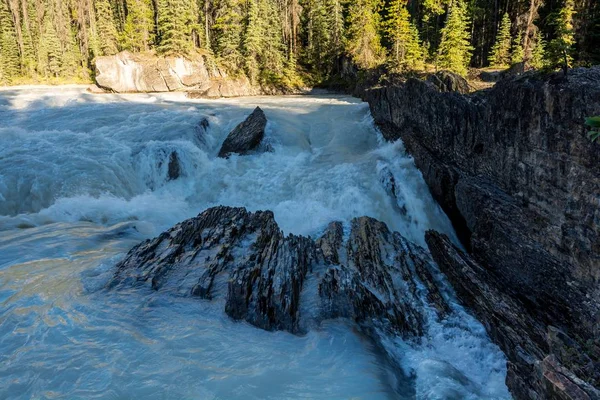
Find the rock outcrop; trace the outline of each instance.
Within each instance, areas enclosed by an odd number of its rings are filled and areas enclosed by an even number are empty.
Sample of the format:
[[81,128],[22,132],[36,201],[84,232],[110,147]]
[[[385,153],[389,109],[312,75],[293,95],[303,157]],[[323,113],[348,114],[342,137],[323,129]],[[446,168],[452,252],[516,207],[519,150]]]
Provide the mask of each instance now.
[[95,58],[95,78],[97,87],[106,91],[121,93],[140,93],[183,91],[187,92],[190,98],[214,98],[282,94],[299,94],[306,93],[309,89],[303,88],[297,88],[253,85],[245,76],[229,76],[226,71],[216,66],[208,57],[199,54],[188,57],[158,56],[153,53],[132,53],[124,51],[114,55]]
[[[529,73],[501,81],[491,89],[467,95],[441,91],[432,83],[410,79],[403,85],[373,88],[364,92],[364,98],[369,102],[374,119],[388,140],[402,139],[428,184],[433,195],[451,219],[473,262],[448,262],[446,271],[455,285],[465,286],[465,290],[457,289],[460,298],[486,322],[489,334],[504,350],[510,361],[507,382],[515,397],[525,399],[570,398],[554,386],[530,371],[533,365],[546,368],[543,376],[556,378],[557,386],[564,377],[591,387],[600,385],[597,374],[585,372],[590,365],[598,371],[600,340],[600,153],[600,146],[587,140],[583,117],[600,114],[600,67],[572,70],[567,81],[560,74],[545,76]],[[560,351],[546,344],[549,329],[558,329],[586,361],[585,368],[561,358]],[[439,246],[433,251],[439,263],[445,257],[461,260],[448,246]],[[502,316],[496,315],[494,307],[511,302],[510,313]],[[472,279],[470,270],[485,271]]]
[[219,151],[218,156],[222,158],[228,158],[233,152],[241,155],[245,155],[258,148],[264,136],[267,122],[266,116],[260,107],[256,107],[254,111],[241,123],[234,128],[225,139]]
[[363,217],[352,220],[350,236],[345,241],[341,222],[333,222],[318,240],[295,235],[283,235],[270,211],[247,212],[244,208],[220,207],[206,210],[198,216],[180,223],[157,237],[135,246],[117,266],[111,287],[146,285],[156,290],[205,299],[224,299],[225,313],[237,320],[244,320],[264,330],[284,330],[299,334],[309,322],[341,317],[351,318],[368,330],[418,338],[423,332],[429,315],[425,310],[432,307],[439,318],[452,311],[434,276],[437,269],[426,251],[402,237],[399,233],[389,231],[386,225],[372,218]]
[[261,94],[260,88],[252,86],[248,80],[243,78],[231,78],[222,70],[211,65],[205,56],[198,55],[192,58],[176,57],[159,57],[151,53],[132,53],[125,51],[111,56],[97,57],[95,61],[95,79],[98,86],[106,90],[119,93],[141,92],[193,91],[197,93],[201,93],[203,97],[232,97]]

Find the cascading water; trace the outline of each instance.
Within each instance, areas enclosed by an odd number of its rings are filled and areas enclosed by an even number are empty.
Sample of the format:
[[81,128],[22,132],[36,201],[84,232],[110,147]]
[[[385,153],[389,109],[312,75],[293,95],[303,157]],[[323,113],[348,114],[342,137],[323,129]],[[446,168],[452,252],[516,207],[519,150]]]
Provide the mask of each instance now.
[[[391,144],[382,142],[371,120],[367,105],[353,98],[336,96],[268,97],[205,101],[187,99],[181,94],[147,95],[90,95],[79,86],[58,89],[24,88],[0,91],[0,327],[0,398],[165,398],[240,399],[455,398],[509,398],[504,382],[505,359],[477,321],[454,303],[455,312],[444,321],[429,324],[425,338],[418,344],[397,339],[386,344],[387,357],[356,331],[352,323],[342,320],[325,322],[304,336],[264,331],[225,317],[222,304],[137,290],[109,292],[102,289],[112,273],[115,264],[131,246],[213,205],[245,206],[250,210],[272,210],[280,227],[287,232],[317,237],[333,219],[346,222],[364,214],[378,219],[416,243],[423,244],[427,228],[453,235],[449,222],[432,199],[421,176],[399,142]],[[216,158],[219,147],[228,132],[258,105],[264,110],[269,121],[265,138],[274,151],[242,157]],[[387,361],[390,355],[401,363],[407,382],[397,383]],[[170,164],[177,163],[176,177],[170,171]]]

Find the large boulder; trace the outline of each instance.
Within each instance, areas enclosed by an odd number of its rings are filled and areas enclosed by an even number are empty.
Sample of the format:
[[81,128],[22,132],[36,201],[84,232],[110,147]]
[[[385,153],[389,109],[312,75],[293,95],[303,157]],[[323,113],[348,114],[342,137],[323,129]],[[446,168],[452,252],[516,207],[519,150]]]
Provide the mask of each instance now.
[[[492,290],[512,289],[504,295],[514,300],[530,327],[541,326],[540,331],[545,333],[548,327],[557,327],[575,342],[585,356],[597,362],[600,333],[600,210],[598,199],[600,191],[600,144],[589,142],[584,117],[600,114],[600,67],[573,69],[566,80],[561,74],[545,75],[530,73],[504,79],[490,89],[466,95],[453,91],[449,92],[417,79],[410,79],[404,84],[374,88],[364,93],[376,122],[387,140],[402,139],[434,196],[451,219],[466,250],[489,273],[480,279],[490,288],[468,296],[458,291],[465,304],[488,316],[488,331],[507,355],[511,363],[507,382],[515,397],[527,399],[552,398],[545,385],[538,385],[531,374],[521,374],[527,368],[527,353],[537,360],[556,355],[550,346],[537,346],[541,354],[515,347],[516,340],[509,341],[496,334],[508,321],[493,316],[492,309],[478,306]],[[572,373],[593,386],[600,385],[598,378],[573,367]],[[519,341],[528,341],[527,329],[514,329]],[[458,268],[455,282],[468,270]]]
[[431,83],[442,92],[457,92],[463,94],[469,93],[471,90],[470,86],[467,80],[461,76],[452,72],[448,71],[440,71],[433,74],[427,76],[427,81]]
[[97,85],[104,89],[120,93],[131,92],[164,92],[182,90],[193,87],[210,84],[212,78],[222,78],[225,74],[218,69],[208,67],[205,58],[201,56],[190,59],[182,57],[159,57],[152,54],[138,53],[132,53],[125,51],[115,55],[96,58],[95,63],[96,73],[95,77]]
[[259,146],[264,136],[267,122],[266,116],[260,107],[256,107],[254,111],[227,136],[220,149],[218,156],[222,158],[228,158],[233,152],[241,155],[245,155],[254,150]]

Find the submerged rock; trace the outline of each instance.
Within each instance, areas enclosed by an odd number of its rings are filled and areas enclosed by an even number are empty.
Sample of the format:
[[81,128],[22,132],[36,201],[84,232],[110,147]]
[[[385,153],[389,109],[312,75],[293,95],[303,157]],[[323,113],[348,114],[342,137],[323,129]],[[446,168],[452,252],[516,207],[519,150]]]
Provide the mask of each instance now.
[[222,158],[227,158],[233,153],[244,155],[258,148],[264,136],[267,122],[266,116],[260,107],[256,107],[254,111],[227,136],[220,149],[218,156]]
[[168,170],[168,180],[174,180],[179,178],[181,174],[181,169],[179,160],[178,155],[176,151],[172,151],[169,157]]
[[[322,320],[340,317],[351,318],[366,328],[416,338],[423,334],[428,316],[425,310],[431,305],[439,318],[452,311],[431,272],[437,269],[427,252],[395,232],[391,232],[384,223],[366,216],[352,220],[349,238],[344,242],[342,224],[334,221],[319,240],[293,235],[283,235],[270,211],[247,212],[244,208],[220,207],[206,210],[198,216],[180,223],[157,237],[135,246],[118,265],[111,286],[147,285],[156,290],[208,299],[225,299],[225,313],[237,320],[244,320],[262,329],[301,333],[307,319]],[[318,305],[307,315],[301,315],[302,302]]]

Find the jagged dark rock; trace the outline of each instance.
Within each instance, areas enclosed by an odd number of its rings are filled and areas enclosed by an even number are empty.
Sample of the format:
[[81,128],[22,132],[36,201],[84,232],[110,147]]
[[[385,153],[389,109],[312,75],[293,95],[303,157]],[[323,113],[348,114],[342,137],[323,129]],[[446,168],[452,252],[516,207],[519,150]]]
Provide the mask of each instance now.
[[[265,330],[286,330],[293,333],[302,333],[302,318],[313,318],[317,321],[339,317],[351,318],[367,329],[377,328],[381,332],[417,338],[423,333],[429,304],[435,308],[440,318],[452,311],[431,272],[436,269],[427,251],[403,238],[399,233],[389,231],[386,225],[372,218],[363,217],[352,220],[349,239],[345,242],[342,224],[334,221],[318,240],[294,235],[283,236],[270,211],[247,212],[244,208],[216,207],[205,211],[198,216],[180,223],[157,237],[135,246],[117,266],[110,287],[145,285],[157,290],[206,299],[225,299],[225,312],[234,319],[243,320]],[[300,315],[302,301],[319,305],[310,317]]]
[[469,93],[471,89],[466,79],[459,75],[448,71],[440,71],[433,74],[427,75],[427,81],[431,83],[441,92],[457,92],[463,94]]
[[[469,296],[458,293],[468,307],[481,309],[480,319],[489,321],[488,331],[508,355],[510,376],[507,382],[515,397],[524,399],[549,398],[551,389],[535,384],[531,374],[522,372],[526,364],[520,357],[522,342],[529,340],[528,329],[515,330],[511,341],[507,342],[495,333],[509,323],[493,316],[493,310],[478,305],[489,293],[507,287],[512,289],[502,298],[514,300],[516,309],[522,309],[522,323],[545,340],[547,327],[554,326],[564,332],[593,363],[599,362],[596,351],[600,334],[600,208],[597,203],[600,190],[600,145],[588,141],[584,117],[600,114],[600,67],[571,70],[567,81],[561,74],[545,75],[530,73],[504,79],[490,89],[465,95],[455,92],[443,92],[426,82],[410,78],[405,84],[370,89],[363,93],[384,136],[389,140],[401,138],[421,171],[434,197],[450,217],[465,248],[487,274],[477,281],[487,287]],[[562,363],[563,367],[592,386],[598,386],[600,381],[581,368]],[[536,339],[537,359],[542,360],[556,353]]]
[[223,143],[218,155],[220,158],[227,158],[233,153],[244,155],[256,149],[260,144],[264,136],[267,120],[265,115],[261,108],[256,106],[256,109],[248,116],[246,120],[239,124],[227,137]]
[[[595,362],[578,343],[558,328],[543,322],[539,316],[544,310],[533,309],[524,301],[519,300],[518,290],[502,284],[497,277],[451,243],[446,236],[430,230],[425,237],[433,257],[440,268],[447,276],[460,298],[472,308],[494,341],[498,343],[509,359],[507,382],[516,398],[551,399],[600,399],[600,392],[591,385],[580,378],[593,382],[598,379],[600,368],[597,357]],[[596,349],[596,357],[600,354]]]

